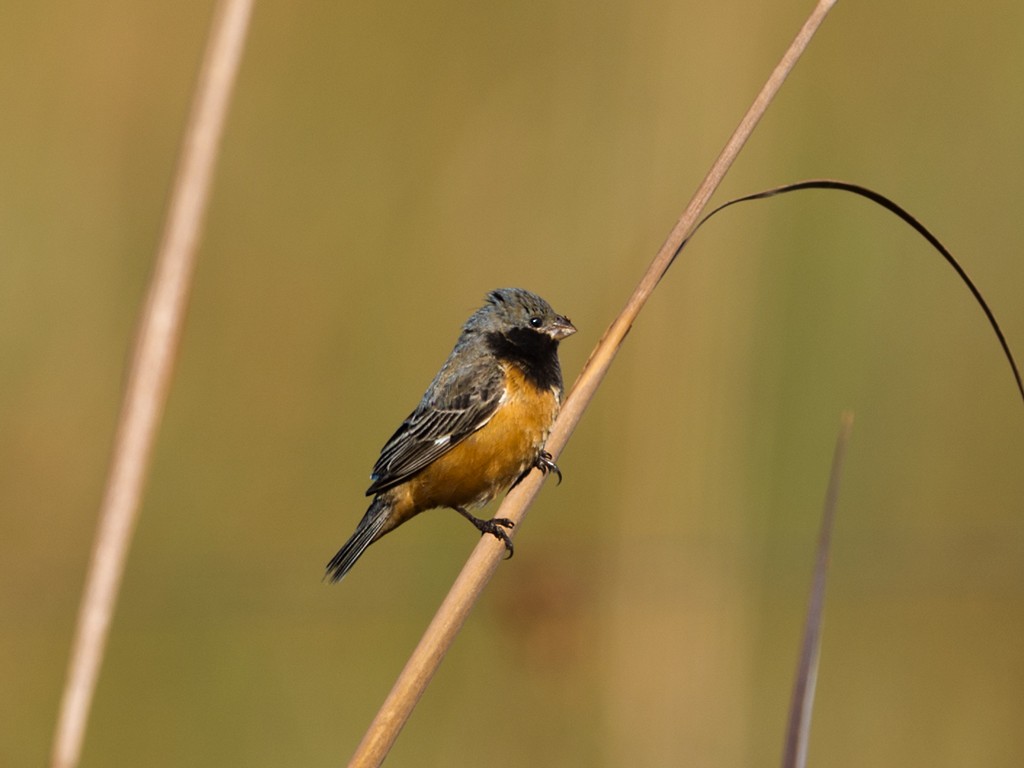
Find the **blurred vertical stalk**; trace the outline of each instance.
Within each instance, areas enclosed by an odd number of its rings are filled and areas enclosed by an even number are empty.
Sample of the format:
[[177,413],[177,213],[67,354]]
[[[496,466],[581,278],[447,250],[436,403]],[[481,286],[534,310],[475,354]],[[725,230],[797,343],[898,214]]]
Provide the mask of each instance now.
[[811,589],[802,643],[792,696],[782,762],[783,768],[803,768],[806,764],[812,714],[820,655],[825,589],[834,523],[845,456],[853,424],[853,413],[847,411],[842,414],[840,428],[836,443],[824,505]]
[[217,5],[183,141],[168,212],[152,278],[140,319],[127,384],[121,408],[109,473],[100,512],[100,520],[78,618],[51,754],[52,768],[73,768],[79,763],[86,727],[153,449],[173,371],[200,235],[210,195],[215,162],[251,16],[253,0],[221,0]]

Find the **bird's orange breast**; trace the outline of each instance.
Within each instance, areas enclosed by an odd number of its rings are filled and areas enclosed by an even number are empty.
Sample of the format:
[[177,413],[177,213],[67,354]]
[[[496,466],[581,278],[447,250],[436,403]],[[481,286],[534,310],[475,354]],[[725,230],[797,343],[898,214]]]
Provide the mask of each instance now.
[[560,405],[559,395],[552,389],[539,389],[527,380],[516,366],[507,365],[504,398],[491,419],[483,426],[408,481],[393,489],[395,525],[421,511],[436,507],[454,507],[471,508],[485,504],[498,494],[506,490],[534,463],[546,440]]

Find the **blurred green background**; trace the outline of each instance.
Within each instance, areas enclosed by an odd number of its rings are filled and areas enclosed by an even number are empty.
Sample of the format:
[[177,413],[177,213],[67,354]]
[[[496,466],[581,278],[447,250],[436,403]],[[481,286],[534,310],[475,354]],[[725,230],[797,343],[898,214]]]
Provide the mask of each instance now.
[[[514,284],[538,291],[581,330],[563,345],[562,363],[571,382],[811,6],[811,2],[588,3],[557,0],[545,3],[258,3],[228,128],[178,366],[87,736],[82,766],[332,766],[346,761],[477,537],[453,512],[429,512],[375,546],[338,588],[320,584],[321,569],[363,514],[368,473],[382,443],[413,406],[487,289]],[[1024,765],[1024,415],[1007,365],[979,310],[942,259],[896,219],[850,195],[808,193],[735,208],[702,231],[656,292],[560,462],[566,482],[545,487],[517,541],[395,747],[389,766],[771,766],[779,757],[822,498],[840,410],[856,412],[833,558],[810,761],[826,766]],[[10,3],[0,39],[0,765],[45,764],[106,471],[133,325],[149,273],[212,4],[114,3]],[[814,175],[854,179],[894,197],[935,230],[977,280],[1019,356],[1024,356],[1024,218],[1020,214],[1024,140],[1024,5],[1006,0],[978,6],[874,1],[838,4],[716,199]]]

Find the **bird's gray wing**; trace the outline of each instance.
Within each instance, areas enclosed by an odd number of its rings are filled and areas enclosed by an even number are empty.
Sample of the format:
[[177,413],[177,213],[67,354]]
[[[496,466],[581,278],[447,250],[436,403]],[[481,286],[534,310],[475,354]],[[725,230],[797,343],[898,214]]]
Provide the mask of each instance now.
[[504,371],[490,358],[481,358],[474,361],[466,361],[457,366],[447,364],[438,375],[421,402],[384,446],[371,474],[371,483],[366,495],[378,493],[401,483],[424,468],[488,422],[496,411],[504,391]]

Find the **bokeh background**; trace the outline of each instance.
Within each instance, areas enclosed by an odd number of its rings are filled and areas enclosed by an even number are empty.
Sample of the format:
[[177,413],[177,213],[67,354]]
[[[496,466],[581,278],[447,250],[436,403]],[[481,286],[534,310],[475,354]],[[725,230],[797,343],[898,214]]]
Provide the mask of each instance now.
[[[321,585],[322,567],[363,515],[368,472],[382,443],[413,406],[487,289],[514,284],[540,292],[581,329],[562,349],[570,382],[656,250],[738,118],[810,9],[811,2],[376,3],[258,3],[228,129],[177,370],[85,744],[83,766],[330,766],[346,761],[477,538],[452,512],[427,513],[376,545],[339,587]],[[1006,363],[981,313],[942,259],[896,219],[854,197],[820,191],[734,208],[702,231],[652,298],[560,462],[566,482],[544,488],[516,542],[399,740],[388,764],[416,766],[749,766],[778,760],[826,476],[841,410],[856,412],[834,549],[810,761],[827,766],[1024,765],[1024,414]],[[13,2],[0,29],[0,765],[45,763],[114,431],[130,338],[151,265],[212,3]],[[956,253],[989,300],[1012,346],[1024,357],[1024,216],[1024,5],[1007,0],[977,6],[872,0],[838,5],[736,165],[717,199],[811,176],[835,176],[874,186],[914,211]]]

